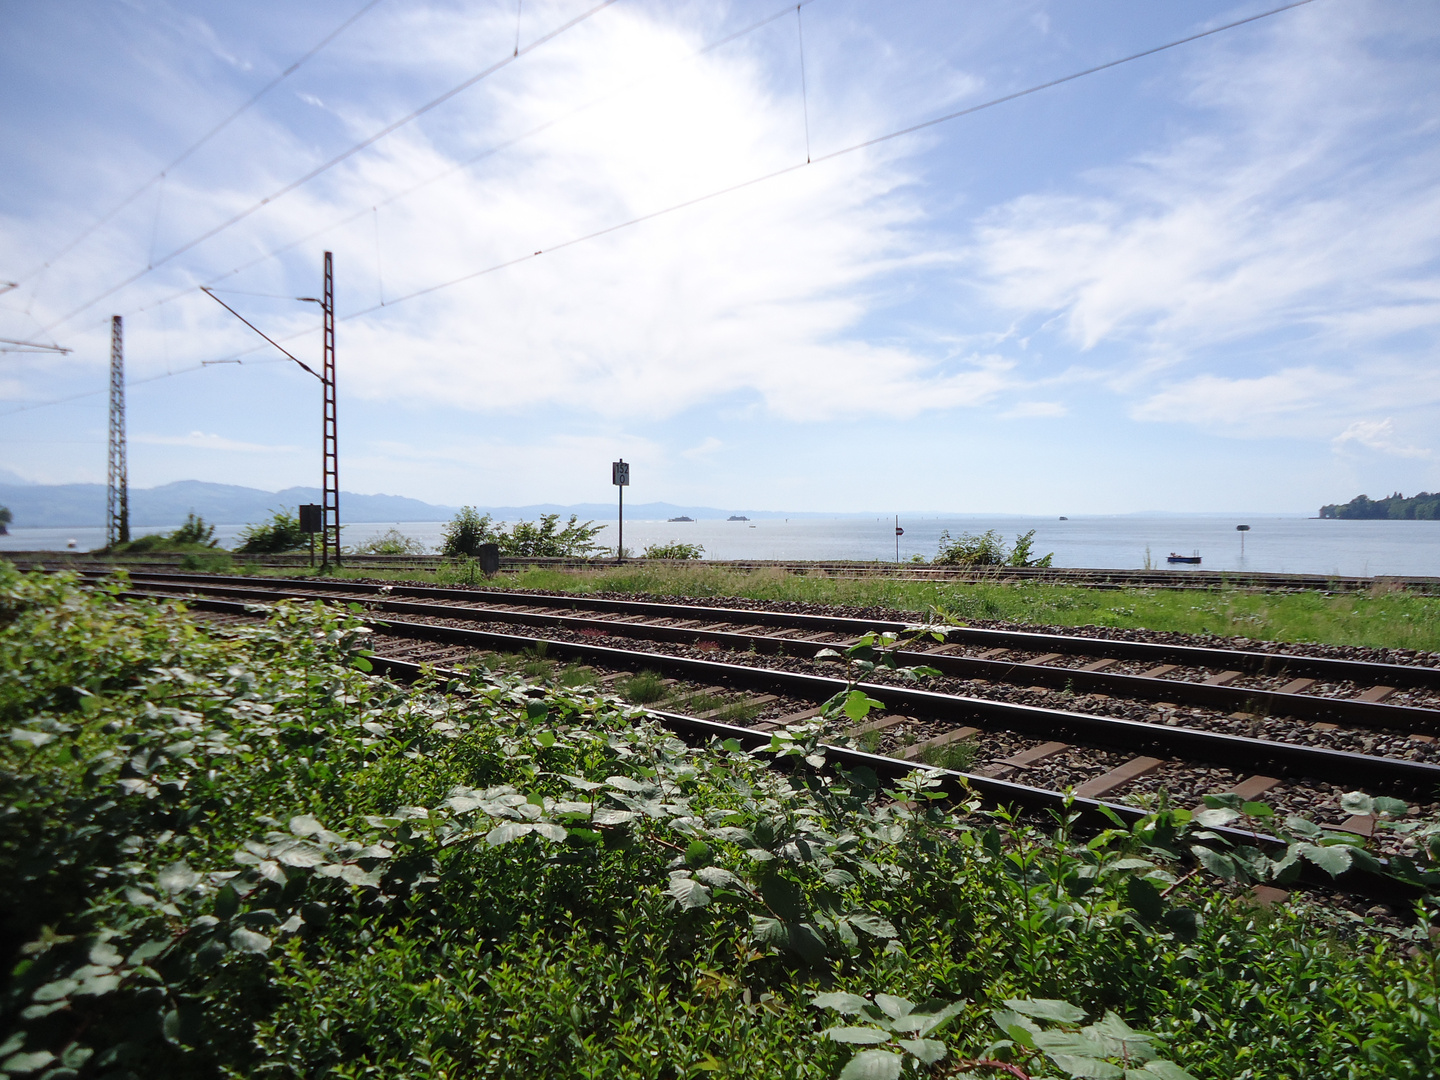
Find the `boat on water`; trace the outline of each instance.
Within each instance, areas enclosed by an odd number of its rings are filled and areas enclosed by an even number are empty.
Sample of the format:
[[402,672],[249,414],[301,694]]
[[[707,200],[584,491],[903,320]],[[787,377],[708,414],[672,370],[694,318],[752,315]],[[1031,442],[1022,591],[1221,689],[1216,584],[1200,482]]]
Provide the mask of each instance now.
[[1190,556],[1182,555],[1172,552],[1168,555],[1167,562],[1173,564],[1189,564],[1198,565],[1202,563],[1202,558],[1197,549]]

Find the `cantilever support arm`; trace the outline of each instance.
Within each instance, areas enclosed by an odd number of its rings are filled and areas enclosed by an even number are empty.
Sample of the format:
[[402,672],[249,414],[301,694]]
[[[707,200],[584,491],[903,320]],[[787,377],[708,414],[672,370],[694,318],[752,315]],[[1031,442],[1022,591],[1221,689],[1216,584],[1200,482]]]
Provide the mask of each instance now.
[[325,378],[292,354],[232,308],[212,292],[210,288],[202,286],[203,291],[233,315],[306,371],[323,382]]

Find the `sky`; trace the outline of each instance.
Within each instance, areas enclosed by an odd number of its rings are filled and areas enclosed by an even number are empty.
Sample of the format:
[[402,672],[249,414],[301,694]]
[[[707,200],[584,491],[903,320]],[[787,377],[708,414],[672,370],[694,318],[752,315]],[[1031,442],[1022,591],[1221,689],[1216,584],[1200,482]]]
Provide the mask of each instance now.
[[270,489],[320,484],[320,384],[199,289],[203,285],[312,368],[320,357],[318,296],[323,252],[334,252],[341,487],[459,506],[609,501],[611,460],[633,464],[627,500],[759,509],[981,513],[1304,512],[1357,495],[1440,489],[1440,8],[1349,0],[1320,0],[880,142],[870,141],[1277,7],[1274,3],[812,1],[794,4],[575,0],[257,0],[241,5],[160,0],[0,1],[0,283],[1,337],[73,350],[0,353],[0,475],[45,483],[104,482],[111,315],[123,316],[131,486],[195,479]]

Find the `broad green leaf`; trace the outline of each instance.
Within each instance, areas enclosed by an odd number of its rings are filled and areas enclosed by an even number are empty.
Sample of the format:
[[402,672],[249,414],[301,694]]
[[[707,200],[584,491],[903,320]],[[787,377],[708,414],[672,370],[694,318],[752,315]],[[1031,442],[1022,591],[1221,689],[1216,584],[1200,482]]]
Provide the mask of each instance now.
[[903,1060],[902,1055],[879,1049],[869,1049],[855,1054],[840,1072],[838,1080],[895,1080],[899,1077]]
[[164,891],[171,894],[180,893],[192,888],[200,882],[201,876],[190,868],[184,861],[178,861],[163,869],[157,876],[157,885]]
[[22,1075],[40,1070],[55,1060],[54,1054],[46,1050],[13,1054],[0,1063],[0,1070],[7,1074]]
[[1194,845],[1191,850],[1201,864],[1213,874],[1226,880],[1232,880],[1237,877],[1238,871],[1236,863],[1232,857],[1202,845]]
[[1351,849],[1345,845],[1321,846],[1310,844],[1301,844],[1300,849],[1302,856],[1313,864],[1335,877],[1348,870],[1351,864]]
[[1343,812],[1353,815],[1371,815],[1374,811],[1374,800],[1366,793],[1359,791],[1353,791],[1341,795],[1340,805]]
[[703,884],[683,874],[678,874],[670,878],[668,893],[675,898],[681,907],[686,910],[697,909],[708,905],[711,901],[710,890]]
[[223,920],[228,920],[237,912],[239,905],[239,896],[231,885],[227,884],[216,893],[214,912],[217,917]]
[[885,1013],[892,1018],[897,1020],[910,1014],[915,1007],[915,1003],[897,996],[886,994],[875,994],[875,1004]]
[[730,871],[720,867],[708,866],[696,871],[695,877],[700,881],[713,888],[720,887],[737,886],[742,884],[741,880]]
[[317,835],[325,831],[319,820],[309,813],[290,818],[288,825],[291,832],[298,836],[312,836]]
[[920,1060],[923,1064],[930,1065],[942,1059],[947,1054],[947,1049],[944,1043],[937,1040],[923,1039],[916,1039],[912,1040],[900,1039],[897,1044]]
[[339,877],[349,884],[364,887],[378,888],[382,879],[382,875],[379,869],[367,871],[357,864],[350,863],[341,867]]
[[1409,806],[1404,800],[1383,796],[1373,799],[1375,812],[1395,816],[1402,816],[1408,814]]
[[1035,1046],[1050,1054],[1063,1054],[1087,1057],[1105,1057],[1107,1048],[1103,1040],[1087,1032],[1058,1029],[1048,1029],[1034,1035]]
[[1123,1080],[1125,1073],[1121,1067],[1099,1059],[1058,1053],[1049,1054],[1054,1063],[1076,1080]]
[[242,928],[238,928],[231,933],[229,940],[232,947],[238,952],[262,954],[268,951],[272,944],[272,940],[264,935]]
[[769,873],[760,881],[760,893],[767,907],[779,918],[789,921],[797,920],[802,912],[802,895],[799,886],[779,873]]
[[834,867],[823,873],[823,880],[828,884],[838,888],[855,884],[855,877],[844,869]]
[[812,966],[818,965],[823,962],[827,951],[825,943],[817,928],[809,922],[791,923],[788,929],[788,941],[790,948]]
[[534,826],[528,823],[505,822],[493,829],[486,835],[486,841],[493,846],[498,846],[524,836],[533,830]]
[[1127,1070],[1126,1079],[1146,1080],[1150,1077],[1156,1077],[1160,1080],[1198,1080],[1193,1075],[1178,1065],[1166,1060],[1153,1060],[1145,1064],[1143,1070]]
[[1126,881],[1126,896],[1128,904],[1146,921],[1157,921],[1163,913],[1164,903],[1156,886],[1148,880],[1132,877]]
[[1208,808],[1195,813],[1193,819],[1195,824],[1205,827],[1214,827],[1227,825],[1241,817],[1239,810],[1226,807],[1219,808]]
[[273,849],[277,860],[285,865],[300,868],[310,868],[330,860],[325,849],[307,841],[297,840],[279,845]]
[[963,1011],[967,1003],[963,1000],[952,1003],[933,1013],[911,1013],[905,1017],[905,1027],[922,1037],[942,1028]]
[[752,930],[756,939],[771,947],[784,948],[788,945],[789,936],[788,931],[784,923],[777,919],[760,916],[752,916]]
[[824,1030],[821,1034],[837,1042],[868,1045],[873,1045],[887,1042],[891,1037],[889,1032],[873,1027],[849,1026],[839,1026]]
[[1074,1005],[1062,1000],[1054,999],[1006,999],[1004,1004],[1014,1011],[1033,1018],[1064,1023],[1080,1023],[1085,1019],[1086,1013]]
[[608,785],[617,789],[633,793],[643,792],[649,789],[650,785],[644,784],[625,776],[616,775],[607,777],[606,781]]
[[1035,1049],[1034,1037],[1043,1030],[1030,1019],[1010,1010],[993,1010],[991,1016],[998,1028],[1010,1039],[1022,1047]]
[[563,826],[549,822],[536,822],[530,826],[534,833],[548,840],[556,842],[564,841],[569,833]]
[[863,720],[872,709],[884,707],[882,702],[872,699],[862,691],[854,690],[847,694],[843,707],[844,714],[854,721]]
[[855,927],[873,936],[885,939],[891,939],[897,937],[897,931],[893,924],[876,914],[863,911],[854,911],[845,916],[846,920]]
[[832,1009],[839,1012],[843,1015],[853,1015],[859,1013],[868,1003],[865,998],[854,994],[842,992],[829,992],[816,995],[811,1002],[814,1007]]
[[35,1002],[45,1002],[58,1001],[66,997],[78,987],[79,981],[72,978],[65,978],[44,984],[35,990],[31,997]]
[[640,815],[634,811],[611,808],[602,808],[595,811],[592,820],[595,825],[620,825],[634,820]]
[[1267,818],[1275,816],[1275,811],[1268,804],[1256,801],[1250,801],[1244,803],[1241,808],[1243,813],[1248,816],[1258,818]]

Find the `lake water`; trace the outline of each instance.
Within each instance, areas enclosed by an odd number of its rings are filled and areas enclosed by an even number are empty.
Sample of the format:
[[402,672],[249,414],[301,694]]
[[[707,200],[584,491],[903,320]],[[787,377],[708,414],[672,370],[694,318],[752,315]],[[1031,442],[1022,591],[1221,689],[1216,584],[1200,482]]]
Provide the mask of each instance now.
[[[1068,520],[1012,516],[901,517],[899,556],[904,561],[917,554],[934,557],[941,531],[978,533],[994,528],[1012,542],[1016,534],[1035,530],[1036,553],[1055,552],[1055,566],[1110,569],[1143,568],[1148,554],[1153,566],[1164,568],[1168,553],[1202,554],[1202,569],[1354,575],[1440,575],[1440,521],[1339,521],[1297,517],[1224,517],[1205,515],[1075,516]],[[650,543],[685,541],[703,545],[709,559],[895,560],[894,518],[802,518],[735,522],[712,520],[689,522],[625,521],[625,545],[637,553]],[[63,550],[72,539],[80,551],[103,545],[103,529],[15,529],[0,539],[0,550]],[[352,546],[394,527],[432,548],[439,547],[443,522],[395,523],[354,523],[344,527],[344,543]],[[218,526],[216,534],[222,545],[229,546],[244,526]],[[615,545],[615,522],[610,520],[597,538],[601,544]],[[1244,553],[1236,524],[1253,526],[1244,536]],[[135,531],[139,534],[169,530],[154,528]]]

